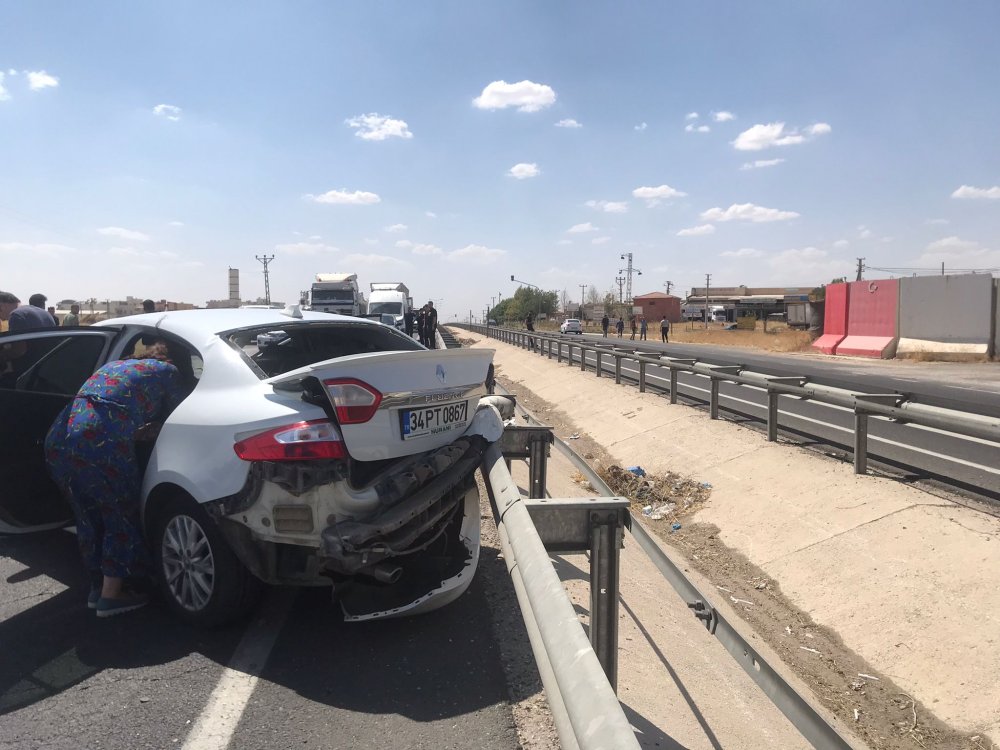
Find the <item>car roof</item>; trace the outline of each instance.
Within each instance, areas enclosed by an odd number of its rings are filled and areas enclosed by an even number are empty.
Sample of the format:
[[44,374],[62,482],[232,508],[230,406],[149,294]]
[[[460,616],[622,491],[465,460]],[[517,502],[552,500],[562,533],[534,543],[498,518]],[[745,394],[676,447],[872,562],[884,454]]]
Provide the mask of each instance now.
[[288,313],[299,306],[293,306],[284,310],[232,308],[184,310],[142,314],[100,321],[95,326],[137,325],[157,328],[190,341],[203,340],[217,334],[234,329],[270,326],[278,327],[304,322],[348,323],[378,326],[379,322],[362,318],[321,312],[298,311],[294,314]]

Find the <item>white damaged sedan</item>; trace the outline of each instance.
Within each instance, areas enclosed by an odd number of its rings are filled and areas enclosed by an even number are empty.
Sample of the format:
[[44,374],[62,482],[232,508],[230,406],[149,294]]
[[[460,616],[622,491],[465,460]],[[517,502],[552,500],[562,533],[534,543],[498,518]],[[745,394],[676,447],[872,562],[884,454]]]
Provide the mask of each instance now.
[[182,618],[200,624],[218,624],[240,615],[252,605],[261,583],[333,586],[347,619],[362,620],[428,611],[458,598],[471,583],[479,556],[479,497],[474,475],[486,446],[502,434],[502,420],[496,408],[481,402],[492,350],[427,350],[395,329],[364,319],[289,309],[279,310],[195,310],[133,316],[86,327],[0,334],[0,343],[26,343],[26,353],[0,381],[0,532],[15,533],[64,525],[70,513],[46,474],[40,441],[56,415],[91,373],[106,361],[128,357],[153,334],[168,340],[171,354],[191,392],[168,417],[146,461],[141,499],[145,534],[155,560],[155,573],[168,605]]

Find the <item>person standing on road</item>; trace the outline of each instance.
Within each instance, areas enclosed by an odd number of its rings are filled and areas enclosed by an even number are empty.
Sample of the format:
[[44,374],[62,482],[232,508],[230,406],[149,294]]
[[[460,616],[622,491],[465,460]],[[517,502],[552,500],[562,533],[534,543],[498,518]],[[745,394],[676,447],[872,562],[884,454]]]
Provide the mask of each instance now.
[[601,325],[604,337],[608,337],[608,331],[610,322],[609,318],[606,313],[601,320]]
[[45,440],[45,455],[50,475],[68,501],[76,518],[77,540],[92,583],[87,606],[97,611],[98,617],[107,617],[138,609],[148,602],[148,596],[127,590],[123,579],[148,574],[148,557],[140,530],[139,505],[141,475],[134,441],[155,440],[163,420],[186,396],[178,369],[169,361],[167,342],[155,338],[143,358],[111,361],[93,373],[51,426]]
[[63,322],[63,326],[80,326],[79,316],[80,308],[78,304],[72,304],[70,308],[70,313],[65,316]]
[[57,328],[60,324],[59,319],[56,313],[56,308],[53,306],[48,306],[47,311],[52,318]]
[[8,331],[15,332],[31,329],[55,327],[56,323],[54,319],[45,309],[47,299],[45,295],[39,293],[33,294],[29,297],[29,304],[24,306],[18,306],[19,300],[14,294],[0,292],[0,304],[9,309],[7,315],[2,318],[8,320]]
[[530,332],[534,332],[534,328],[533,317],[529,312],[525,320],[525,324],[526,330]]
[[618,338],[622,338],[623,334],[624,326],[624,322],[622,317],[620,316],[616,323],[616,329]]
[[426,341],[425,346],[430,349],[436,349],[437,312],[433,305],[433,301],[429,301],[426,306],[426,313],[424,321],[424,336]]
[[631,331],[630,340],[635,340],[637,329],[637,325],[636,316],[632,315],[630,318],[630,329]]
[[664,315],[660,323],[661,337],[662,343],[668,343],[668,339],[670,328],[670,324],[665,315]]
[[644,315],[640,319],[640,340],[647,340],[647,333],[648,323]]
[[414,329],[415,315],[412,309],[408,309],[404,314],[404,329],[407,336],[412,338]]

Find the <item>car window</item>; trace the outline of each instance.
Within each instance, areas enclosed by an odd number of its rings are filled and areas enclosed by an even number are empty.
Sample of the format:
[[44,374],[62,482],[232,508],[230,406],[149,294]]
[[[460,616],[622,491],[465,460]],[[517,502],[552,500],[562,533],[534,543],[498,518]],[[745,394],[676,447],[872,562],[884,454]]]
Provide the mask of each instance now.
[[351,323],[332,325],[308,323],[295,325],[258,327],[225,333],[223,337],[243,355],[244,359],[260,377],[273,377],[318,362],[358,354],[392,351],[409,351],[422,349],[417,342],[390,326]]
[[28,369],[18,378],[17,385],[18,390],[66,395],[75,395],[83,384],[97,368],[107,340],[103,335],[85,336],[53,337],[37,340],[31,343],[44,345],[45,353],[34,366]]

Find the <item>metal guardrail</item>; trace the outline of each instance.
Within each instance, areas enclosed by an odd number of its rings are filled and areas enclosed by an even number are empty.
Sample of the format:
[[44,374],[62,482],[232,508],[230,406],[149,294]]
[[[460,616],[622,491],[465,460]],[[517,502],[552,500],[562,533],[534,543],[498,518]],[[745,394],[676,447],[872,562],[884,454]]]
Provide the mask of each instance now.
[[[592,564],[592,609],[596,621],[602,610],[594,605],[595,558],[603,561],[597,576],[604,590],[595,592],[606,602],[603,611],[614,620],[613,661],[617,661],[618,548],[626,502],[597,498],[565,501],[562,509],[549,505],[549,519],[536,527],[529,504],[521,495],[509,472],[502,442],[491,444],[483,458],[482,472],[497,524],[501,546],[561,742],[565,750],[637,750],[640,746],[614,691],[611,680],[583,630],[582,624],[551,562],[540,531],[563,539],[570,549],[577,549],[589,535]],[[545,463],[536,453],[532,463]],[[611,512],[617,520],[604,517]]]
[[[682,571],[638,519],[630,515],[628,527],[638,545],[683,600],[696,618],[702,621],[708,633],[716,637],[726,650],[813,747],[819,750],[853,750],[861,746],[856,742],[848,739],[835,727],[836,719],[830,718],[806,700],[741,634]],[[615,494],[595,470],[564,441],[553,438],[553,443],[587,479],[600,496],[610,498]],[[532,425],[541,425],[538,419],[521,405],[517,407]],[[529,427],[519,429],[549,429],[539,426]],[[591,612],[598,611],[592,603]]]
[[638,391],[647,391],[647,367],[654,366],[669,369],[669,403],[677,403],[679,371],[700,375],[710,378],[709,414],[712,420],[719,418],[719,384],[724,381],[766,390],[768,398],[766,428],[768,441],[777,441],[779,426],[778,398],[785,396],[843,407],[854,411],[854,469],[856,474],[866,474],[868,467],[868,420],[871,415],[905,423],[912,423],[1000,444],[1000,420],[971,413],[911,402],[903,393],[866,393],[812,383],[804,376],[773,376],[753,371],[742,365],[724,366],[702,363],[695,359],[670,357],[610,344],[568,340],[560,335],[521,331],[479,325],[453,324],[510,344],[533,350],[543,356],[573,365],[578,359],[581,371],[588,370],[587,353],[594,353],[596,377],[604,377],[603,357],[613,357],[615,383],[622,383],[622,360],[638,363]]

